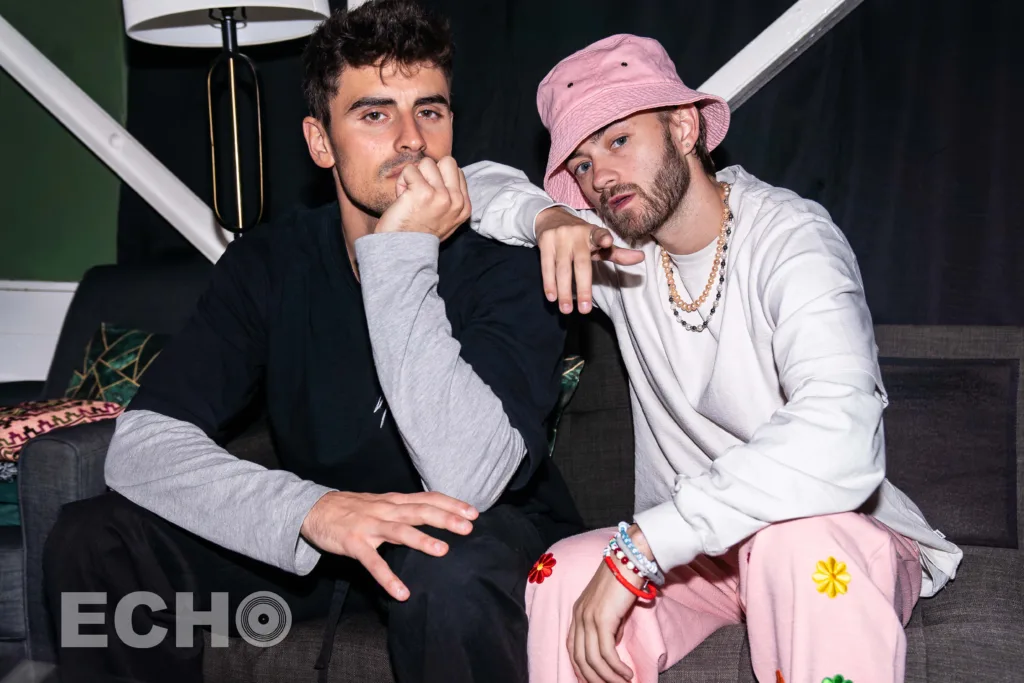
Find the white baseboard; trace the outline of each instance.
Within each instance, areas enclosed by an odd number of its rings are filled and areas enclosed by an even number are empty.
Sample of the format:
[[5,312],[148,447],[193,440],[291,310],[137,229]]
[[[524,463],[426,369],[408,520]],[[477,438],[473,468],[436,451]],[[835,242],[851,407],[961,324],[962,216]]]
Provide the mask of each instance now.
[[53,282],[0,280],[0,382],[30,380],[45,380],[66,313],[78,284],[73,282]]

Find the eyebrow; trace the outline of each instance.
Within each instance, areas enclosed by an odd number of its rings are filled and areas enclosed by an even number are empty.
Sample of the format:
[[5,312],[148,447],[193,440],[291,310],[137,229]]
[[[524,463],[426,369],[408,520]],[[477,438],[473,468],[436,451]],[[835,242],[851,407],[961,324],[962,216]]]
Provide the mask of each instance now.
[[620,121],[613,121],[594,132],[587,140],[580,144],[574,152],[566,159],[566,164],[575,158],[584,155],[578,150],[583,144],[588,143],[592,144],[597,142],[606,131],[612,126]]
[[432,104],[439,105],[443,105],[450,108],[449,100],[444,96],[440,94],[432,95],[420,98],[415,101],[414,106],[420,106]]
[[[369,107],[380,107],[393,106],[397,104],[393,98],[368,96],[356,100],[349,108],[349,112],[359,109]],[[414,106],[420,106],[433,104],[438,105],[443,105],[450,108],[450,106],[447,98],[440,94],[429,95],[415,100]]]

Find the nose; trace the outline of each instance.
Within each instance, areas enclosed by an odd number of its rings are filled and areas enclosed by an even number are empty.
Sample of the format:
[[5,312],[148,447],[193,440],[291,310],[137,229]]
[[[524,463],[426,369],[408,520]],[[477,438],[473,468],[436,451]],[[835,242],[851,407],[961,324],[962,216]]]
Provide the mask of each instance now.
[[599,194],[612,187],[618,183],[619,177],[616,171],[607,164],[600,164],[596,161],[592,161],[592,183],[595,192]]
[[404,153],[421,153],[425,148],[425,144],[424,137],[419,128],[415,115],[402,116],[395,144],[395,148],[397,152]]

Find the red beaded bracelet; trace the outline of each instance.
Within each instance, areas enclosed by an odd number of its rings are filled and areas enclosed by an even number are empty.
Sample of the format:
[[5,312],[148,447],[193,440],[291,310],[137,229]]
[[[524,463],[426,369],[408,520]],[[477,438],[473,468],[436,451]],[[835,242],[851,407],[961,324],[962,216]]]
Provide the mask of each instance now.
[[636,596],[642,599],[653,600],[657,594],[656,587],[650,582],[645,583],[648,590],[646,592],[633,585],[629,580],[624,577],[616,566],[614,561],[611,557],[606,555],[604,561],[620,583]]

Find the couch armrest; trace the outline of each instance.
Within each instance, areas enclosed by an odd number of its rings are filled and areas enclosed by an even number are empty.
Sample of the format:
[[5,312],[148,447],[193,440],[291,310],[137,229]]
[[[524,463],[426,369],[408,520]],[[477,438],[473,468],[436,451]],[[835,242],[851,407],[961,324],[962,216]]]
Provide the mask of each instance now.
[[115,420],[105,420],[56,430],[35,438],[26,444],[19,459],[19,494],[25,563],[25,602],[28,619],[29,656],[34,660],[54,662],[56,658],[54,635],[46,606],[43,585],[43,546],[63,504],[103,494],[107,489],[104,476],[104,464],[107,450],[115,428]]
[[0,382],[0,407],[13,406],[25,402],[38,400],[42,397],[45,383],[41,381],[11,381],[9,382]]

